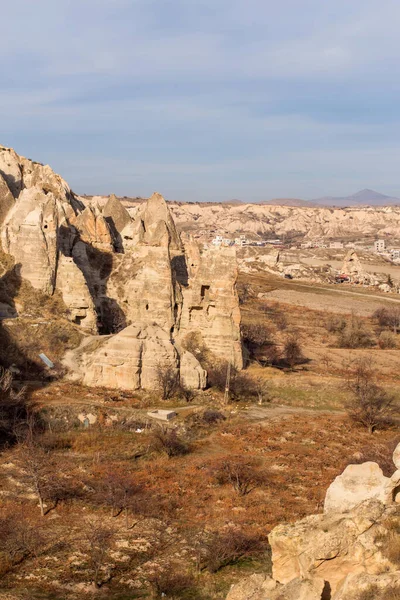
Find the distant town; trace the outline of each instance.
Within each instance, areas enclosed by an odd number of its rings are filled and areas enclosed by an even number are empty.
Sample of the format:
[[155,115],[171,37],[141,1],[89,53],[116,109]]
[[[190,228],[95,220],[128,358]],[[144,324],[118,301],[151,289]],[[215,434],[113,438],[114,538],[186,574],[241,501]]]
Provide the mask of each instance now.
[[384,258],[388,259],[395,262],[400,260],[400,248],[389,247],[384,239],[378,239],[371,244],[367,244],[360,242],[347,242],[335,241],[327,242],[323,240],[312,240],[296,244],[291,243],[287,244],[279,238],[260,240],[252,240],[247,238],[245,234],[233,239],[225,237],[221,235],[216,235],[210,242],[203,244],[207,247],[210,246],[223,247],[235,246],[242,247],[264,247],[289,248],[311,249],[315,248],[340,250],[341,249],[356,249],[366,251],[370,251],[379,254]]

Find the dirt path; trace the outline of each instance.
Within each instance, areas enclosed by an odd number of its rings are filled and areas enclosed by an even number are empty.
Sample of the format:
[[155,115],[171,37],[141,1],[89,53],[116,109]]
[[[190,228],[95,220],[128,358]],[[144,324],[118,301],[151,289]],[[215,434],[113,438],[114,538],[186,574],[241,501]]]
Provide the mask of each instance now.
[[[365,294],[359,291],[355,291],[345,290],[337,288],[328,288],[321,286],[313,286],[314,289],[322,290],[329,293],[338,294],[347,294],[356,296],[361,297],[365,300],[369,300],[370,298],[379,299],[380,302],[391,302],[400,303],[400,298],[395,298],[388,296],[384,296],[376,294]],[[292,284],[297,287],[301,287],[305,288],[309,290],[311,285],[296,283],[296,282]]]
[[369,316],[384,304],[388,302],[398,304],[400,304],[400,298],[386,297],[375,294],[367,294],[355,291],[317,286],[313,286],[306,284],[291,282],[290,287],[286,286],[275,289],[265,293],[265,297],[270,297],[284,303],[301,306],[316,310],[324,310],[330,312],[347,314],[354,312],[362,316]]
[[254,421],[275,420],[296,415],[304,415],[317,416],[331,414],[344,414],[343,411],[335,410],[321,410],[309,408],[296,407],[284,405],[274,405],[258,406],[256,405],[245,411],[241,411],[242,415],[246,416],[249,420]]

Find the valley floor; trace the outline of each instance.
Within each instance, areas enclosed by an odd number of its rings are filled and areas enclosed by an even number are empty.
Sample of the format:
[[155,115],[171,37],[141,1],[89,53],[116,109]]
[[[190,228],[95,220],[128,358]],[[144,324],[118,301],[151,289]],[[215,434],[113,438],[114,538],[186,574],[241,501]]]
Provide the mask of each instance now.
[[[346,379],[349,367],[361,356],[372,360],[380,384],[400,399],[399,348],[381,349],[378,344],[380,329],[371,315],[376,306],[389,306],[389,298],[345,290],[336,286],[313,286],[264,275],[241,275],[239,286],[248,286],[242,309],[243,326],[265,327],[277,348],[283,347],[286,337],[292,333],[301,344],[304,360],[291,369],[280,365],[261,366],[262,361],[252,359],[245,372],[252,381],[266,381],[266,393],[261,405],[256,398],[244,397],[225,406],[222,393],[212,388],[196,396],[190,404],[177,397],[163,403],[155,393],[126,393],[96,388],[91,389],[66,381],[31,384],[28,395],[45,417],[45,429],[38,440],[46,458],[43,477],[58,482],[58,492],[48,492],[45,517],[40,517],[33,481],[21,459],[19,444],[10,447],[0,455],[1,512],[23,525],[24,536],[1,530],[5,548],[0,553],[0,587],[9,600],[53,600],[104,597],[111,600],[169,597],[196,600],[223,600],[231,585],[249,572],[271,572],[268,534],[275,525],[321,511],[327,487],[349,462],[378,461],[386,473],[392,473],[391,452],[399,433],[395,426],[379,429],[372,435],[348,419],[344,406],[348,398]],[[338,301],[347,304],[347,319],[355,318],[350,311],[356,310],[370,337],[370,348],[338,348],[338,334],[332,321],[339,316]],[[238,465],[251,475],[249,488],[241,494],[226,476],[227,470]],[[146,414],[154,408],[174,409],[179,415],[169,424],[159,424]],[[24,550],[13,556],[11,549],[24,538]],[[121,489],[135,490],[129,501],[121,499]],[[96,576],[103,583],[98,591],[91,583]],[[307,295],[307,307],[297,301]],[[92,424],[83,421],[90,416]]]

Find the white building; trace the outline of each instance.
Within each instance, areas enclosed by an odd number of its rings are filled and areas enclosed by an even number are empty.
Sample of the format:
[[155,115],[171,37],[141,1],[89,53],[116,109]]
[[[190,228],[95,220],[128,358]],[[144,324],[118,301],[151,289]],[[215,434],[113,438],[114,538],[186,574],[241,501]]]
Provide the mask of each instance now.
[[344,245],[343,243],[338,241],[334,241],[329,244],[329,248],[332,249],[343,249]]
[[223,237],[220,235],[216,235],[214,239],[212,240],[212,244],[215,246],[221,246],[223,242]]
[[247,244],[248,243],[245,235],[240,235],[240,237],[239,238],[235,238],[235,245],[240,246],[246,246]]
[[385,241],[381,239],[374,242],[374,248],[375,252],[379,252],[378,253],[386,251],[385,250]]

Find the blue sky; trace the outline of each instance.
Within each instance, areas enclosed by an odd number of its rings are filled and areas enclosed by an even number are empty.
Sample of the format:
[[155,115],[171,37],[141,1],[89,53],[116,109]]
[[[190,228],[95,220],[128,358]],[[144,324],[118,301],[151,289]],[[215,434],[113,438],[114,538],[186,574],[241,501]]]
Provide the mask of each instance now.
[[400,197],[400,2],[394,0],[141,0],[15,0],[2,5],[2,51],[0,55],[0,106],[2,117],[1,143],[26,156],[50,164],[79,193],[135,195],[147,196],[157,189],[167,198],[181,200],[223,200],[235,198],[252,201],[280,197],[314,198],[323,195],[346,195],[366,186]]

